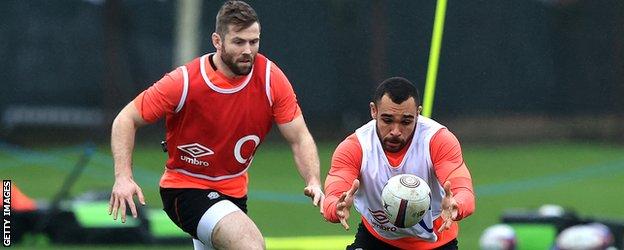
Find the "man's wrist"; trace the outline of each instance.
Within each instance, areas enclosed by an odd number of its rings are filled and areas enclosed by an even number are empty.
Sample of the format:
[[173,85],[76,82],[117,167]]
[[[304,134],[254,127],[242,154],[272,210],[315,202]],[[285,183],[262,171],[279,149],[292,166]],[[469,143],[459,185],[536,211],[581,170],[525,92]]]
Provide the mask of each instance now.
[[321,184],[319,180],[317,179],[311,179],[313,180],[308,180],[306,185],[307,187],[316,186],[321,187]]
[[132,173],[130,172],[115,172],[115,174],[114,175],[116,180],[122,180],[127,179],[132,180],[133,178]]

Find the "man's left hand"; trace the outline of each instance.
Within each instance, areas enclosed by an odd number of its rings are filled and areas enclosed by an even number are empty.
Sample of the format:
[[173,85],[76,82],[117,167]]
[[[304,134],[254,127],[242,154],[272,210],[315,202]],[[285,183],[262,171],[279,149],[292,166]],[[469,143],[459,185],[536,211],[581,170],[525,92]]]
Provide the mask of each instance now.
[[458,215],[458,206],[457,202],[453,196],[453,194],[451,191],[451,181],[446,181],[444,185],[445,196],[442,201],[442,211],[441,215],[443,219],[443,222],[437,232],[441,232],[450,228],[452,224],[456,219]]
[[320,209],[320,213],[323,214],[323,205],[324,199],[325,197],[320,185],[316,184],[314,185],[308,185],[308,186],[304,188],[304,194],[312,199],[312,201],[313,205],[319,207]]

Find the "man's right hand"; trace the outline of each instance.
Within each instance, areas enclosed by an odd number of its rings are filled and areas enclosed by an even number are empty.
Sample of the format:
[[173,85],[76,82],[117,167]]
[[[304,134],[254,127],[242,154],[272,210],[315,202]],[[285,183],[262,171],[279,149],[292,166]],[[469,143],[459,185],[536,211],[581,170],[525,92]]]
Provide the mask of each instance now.
[[355,193],[359,187],[359,180],[355,179],[352,184],[351,188],[346,192],[341,195],[337,203],[336,208],[336,212],[339,219],[341,223],[345,230],[349,230],[349,226],[347,222],[350,215],[350,208],[352,207]]
[[144,205],[146,204],[141,188],[136,184],[132,178],[128,177],[117,177],[115,181],[112,191],[111,196],[109,203],[109,215],[113,214],[112,215],[115,221],[118,217],[118,212],[122,213],[121,214],[121,219],[124,224],[126,220],[126,203],[128,207],[129,207],[134,218],[137,218],[137,210],[134,202],[133,197],[136,194],[141,204]]

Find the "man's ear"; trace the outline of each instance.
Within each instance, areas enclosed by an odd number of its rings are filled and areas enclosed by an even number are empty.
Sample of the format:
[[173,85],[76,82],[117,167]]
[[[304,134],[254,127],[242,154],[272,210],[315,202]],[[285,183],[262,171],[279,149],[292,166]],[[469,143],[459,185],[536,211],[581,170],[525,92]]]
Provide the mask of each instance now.
[[211,38],[213,45],[218,52],[222,47],[222,46],[223,41],[220,35],[215,32],[213,32]]
[[369,107],[370,105],[370,111],[371,117],[372,119],[376,119],[377,115],[377,111],[378,113],[376,106],[374,102],[370,102]]
[[417,115],[420,115],[422,111],[423,108],[420,104],[417,108]]

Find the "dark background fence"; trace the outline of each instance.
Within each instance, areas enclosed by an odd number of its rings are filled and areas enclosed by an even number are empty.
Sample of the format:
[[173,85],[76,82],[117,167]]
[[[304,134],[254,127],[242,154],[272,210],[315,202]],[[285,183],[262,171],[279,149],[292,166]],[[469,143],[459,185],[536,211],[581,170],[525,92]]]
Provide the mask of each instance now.
[[[624,0],[477,1],[449,1],[443,38],[433,116],[458,131],[461,137],[478,140],[559,138],[580,139],[592,138],[622,141],[624,110]],[[0,111],[2,115],[2,138],[24,143],[24,136],[41,133],[47,136],[36,136],[38,141],[66,139],[78,135],[105,141],[113,116],[141,91],[177,66],[173,62],[176,1],[121,0],[59,1],[0,1]],[[389,76],[404,76],[424,89],[436,1],[277,0],[273,1],[249,1],[259,14],[262,26],[261,51],[281,67],[292,83],[311,131],[320,138],[341,138],[369,119],[368,104],[375,85]],[[200,28],[201,54],[214,51],[209,37],[214,29],[214,17],[222,1],[203,1]],[[153,128],[145,133],[159,136],[162,130]]]

